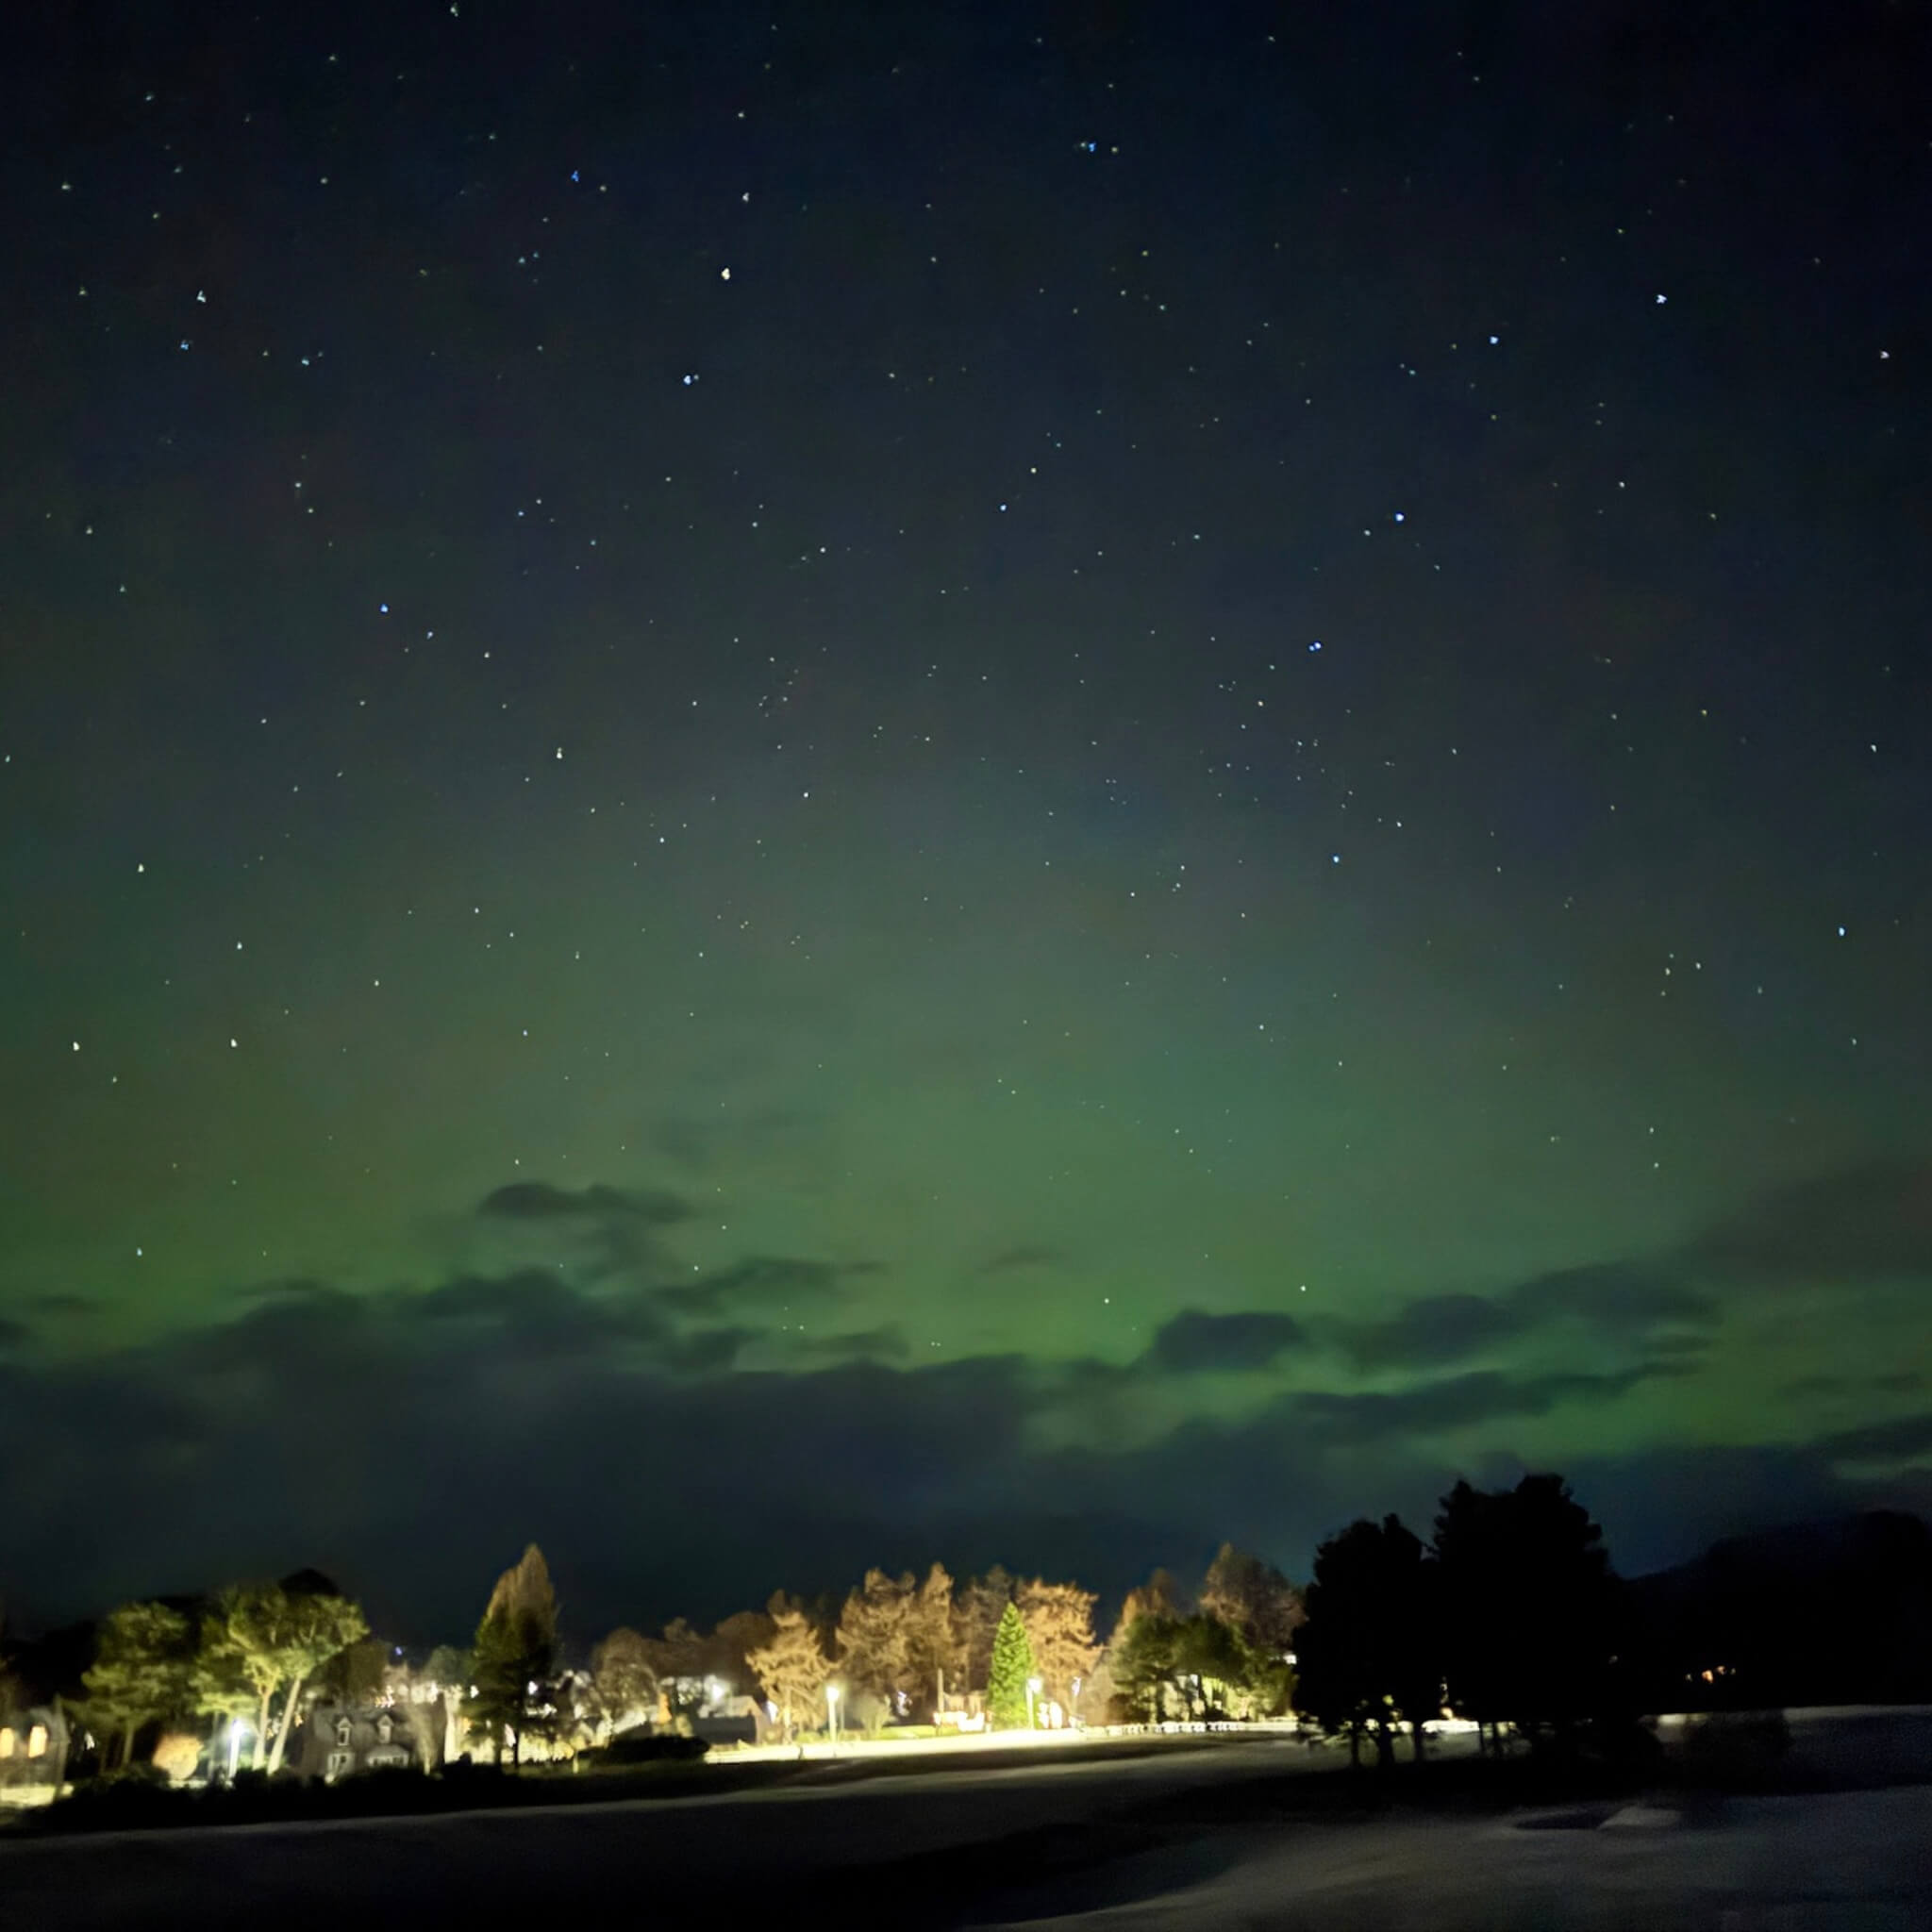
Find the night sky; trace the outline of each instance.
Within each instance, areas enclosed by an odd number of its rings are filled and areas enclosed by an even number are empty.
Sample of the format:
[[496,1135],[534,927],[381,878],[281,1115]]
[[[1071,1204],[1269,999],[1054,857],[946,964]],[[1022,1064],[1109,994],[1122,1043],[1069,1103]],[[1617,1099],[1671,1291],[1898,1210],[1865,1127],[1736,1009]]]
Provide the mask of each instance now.
[[1920,6],[1599,4],[631,6],[472,0],[257,10],[106,2],[11,23],[0,103],[0,1589],[40,1617],[315,1563],[418,1641],[462,1635],[526,1540],[543,1544],[574,1637],[849,1583],[868,1562],[1045,1570],[1108,1591],[1234,1538],[1304,1576],[1316,1541],[1363,1510],[1427,1518],[1449,1481],[1562,1469],[1633,1573],[1749,1525],[1932,1496],[1932,1124],[1931,463],[1932,40]]

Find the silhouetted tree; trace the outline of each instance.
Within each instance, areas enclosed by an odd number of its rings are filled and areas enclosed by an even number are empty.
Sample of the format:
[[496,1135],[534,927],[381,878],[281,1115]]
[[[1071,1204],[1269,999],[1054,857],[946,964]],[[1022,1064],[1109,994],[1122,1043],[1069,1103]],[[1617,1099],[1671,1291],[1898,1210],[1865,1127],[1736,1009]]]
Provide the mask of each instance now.
[[1536,1745],[1567,1740],[1578,1722],[1609,1714],[1621,1618],[1621,1586],[1610,1570],[1600,1529],[1556,1474],[1526,1475],[1513,1490],[1484,1493],[1460,1481],[1442,1502],[1434,1537],[1442,1591],[1448,1690],[1454,1707],[1491,1731],[1507,1722]]
[[1361,1519],[1320,1547],[1307,1598],[1307,1620],[1297,1633],[1296,1707],[1330,1731],[1348,1733],[1353,1761],[1358,1763],[1361,1738],[1373,1735],[1381,1763],[1391,1761],[1393,1728],[1399,1721],[1410,1724],[1417,1759],[1424,1755],[1423,1723],[1441,1714],[1441,1656],[1433,1570],[1419,1540],[1391,1514],[1379,1524]]
[[365,1637],[348,1645],[326,1663],[319,1677],[328,1690],[342,1701],[358,1707],[376,1704],[384,1694],[391,1647],[376,1637]]

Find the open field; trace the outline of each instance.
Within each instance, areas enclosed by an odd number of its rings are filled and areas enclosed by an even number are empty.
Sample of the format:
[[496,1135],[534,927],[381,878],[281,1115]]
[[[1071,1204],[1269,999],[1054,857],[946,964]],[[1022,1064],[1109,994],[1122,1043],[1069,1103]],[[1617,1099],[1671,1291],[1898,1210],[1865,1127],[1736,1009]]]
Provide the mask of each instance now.
[[1752,1794],[1536,1789],[1525,1769],[1450,1759],[1427,1779],[1348,1777],[1340,1755],[1284,1740],[1178,1740],[1134,1756],[927,1768],[920,1776],[880,1775],[859,1762],[806,1763],[783,1780],[712,1795],[445,1816],[0,1841],[0,1890],[8,1922],[46,1928],[159,1924],[379,1928],[478,1919],[648,1913],[664,1924],[753,1912],[815,1924],[835,1909],[900,1928],[1066,1924],[1131,1928],[1637,1927],[1752,1932],[1919,1926],[1932,1922],[1932,1782],[1857,1790],[1842,1787],[1932,1776],[1932,1718],[1862,1713],[1793,1722],[1794,1750],[1771,1787]]

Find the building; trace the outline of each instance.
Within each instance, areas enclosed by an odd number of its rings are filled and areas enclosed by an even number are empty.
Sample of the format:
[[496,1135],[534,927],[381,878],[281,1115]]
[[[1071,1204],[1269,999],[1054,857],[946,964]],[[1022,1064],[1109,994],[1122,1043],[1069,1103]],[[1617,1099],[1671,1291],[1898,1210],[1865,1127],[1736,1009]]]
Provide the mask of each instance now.
[[58,1790],[65,1778],[70,1741],[68,1723],[58,1705],[40,1705],[0,1713],[0,1801],[46,1789]]
[[305,1778],[320,1777],[329,1782],[363,1772],[425,1764],[412,1720],[418,1714],[410,1705],[352,1705],[323,1701],[309,1708],[291,1754],[296,1774]]

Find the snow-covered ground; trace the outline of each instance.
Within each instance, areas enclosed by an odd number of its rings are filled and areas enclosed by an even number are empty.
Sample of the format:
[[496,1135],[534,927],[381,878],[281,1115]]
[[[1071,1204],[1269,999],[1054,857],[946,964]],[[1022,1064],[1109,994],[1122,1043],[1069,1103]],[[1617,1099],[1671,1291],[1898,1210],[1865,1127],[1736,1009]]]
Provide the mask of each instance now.
[[1092,1896],[1091,1881],[1008,1901],[977,1925],[1096,1932],[1924,1932],[1932,1925],[1932,1786],[1867,1792],[1728,1800],[1705,1818],[1663,1807],[1602,1807],[1603,1821],[1542,1828],[1525,1822],[1416,1820],[1373,1824],[1294,1826],[1163,1849],[1102,1874],[1115,1903]]
[[[1504,1817],[1295,1815],[1299,1779],[1341,1778],[1346,1755],[1283,1739],[1177,1748],[1122,1762],[994,1763],[851,1783],[855,1765],[812,1765],[780,1787],[659,1802],[62,1839],[0,1835],[0,1927],[50,1932],[134,1925],[284,1932],[498,1924],[817,1924],[827,1918],[916,1932],[950,1927],[1079,1926],[1100,1931],[1401,1932],[1406,1928],[1483,1928],[1483,1932],[1924,1932],[1932,1926],[1932,1784],[1790,1796],[1572,1805]],[[1874,1780],[1932,1776],[1932,1715],[1857,1713],[1793,1718],[1794,1752],[1838,1779],[1875,1766]],[[1264,1778],[1263,1804],[1232,1793]]]

